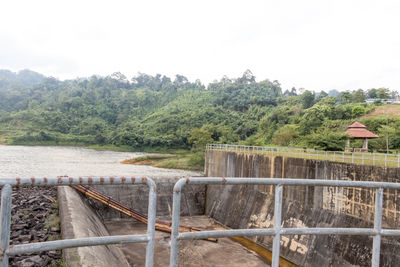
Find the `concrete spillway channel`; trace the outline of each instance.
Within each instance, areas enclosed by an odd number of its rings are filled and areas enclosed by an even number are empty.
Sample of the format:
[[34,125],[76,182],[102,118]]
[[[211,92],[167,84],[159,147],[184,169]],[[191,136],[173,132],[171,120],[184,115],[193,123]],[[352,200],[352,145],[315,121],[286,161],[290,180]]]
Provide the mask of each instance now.
[[[59,187],[60,212],[62,219],[62,232],[63,238],[72,238],[107,235],[144,234],[146,230],[146,216],[148,192],[144,186],[116,185],[112,186],[95,186],[96,191],[92,191],[82,188],[77,188],[81,193],[70,187]],[[255,249],[253,242],[247,242],[242,238],[235,241],[228,238],[222,238],[215,242],[200,240],[181,241],[179,256],[180,265],[185,266],[268,266],[267,249],[260,254],[260,248]],[[115,245],[92,247],[85,247],[74,249],[65,249],[64,256],[70,267],[79,266],[144,266],[145,254],[145,244],[136,243],[134,244]],[[172,203],[172,190],[174,183],[179,179],[163,179],[157,181],[157,203],[158,231],[156,231],[155,266],[169,266],[169,249],[170,236],[168,232]],[[198,231],[204,229],[220,229],[221,225],[204,215],[205,207],[205,186],[197,186],[193,185],[186,187],[183,193],[181,215],[181,231]],[[120,209],[122,204],[130,210],[137,218],[133,219],[122,213]],[[96,200],[85,198],[82,193],[95,195],[98,199]],[[112,203],[113,208],[103,204],[104,202]],[[104,197],[111,196],[113,201]],[[97,201],[103,197],[103,202]],[[256,253],[248,248],[254,249]]]

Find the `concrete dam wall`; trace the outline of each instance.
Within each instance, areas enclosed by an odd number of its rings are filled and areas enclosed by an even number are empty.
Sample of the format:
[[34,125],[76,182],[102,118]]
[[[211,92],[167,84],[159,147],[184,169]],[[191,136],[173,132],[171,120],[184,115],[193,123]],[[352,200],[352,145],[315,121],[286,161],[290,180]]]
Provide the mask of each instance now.
[[[107,186],[95,185],[93,188],[111,197],[115,200],[124,204],[143,214],[147,215],[148,201],[148,187],[145,185],[117,185]],[[184,188],[182,193],[181,216],[187,216],[204,215],[205,211],[205,199],[206,185],[191,185]],[[157,186],[157,217],[169,217],[172,213],[172,194],[174,185],[180,178],[163,178],[161,179],[155,179]],[[129,218],[126,216],[96,201],[90,200],[90,204],[96,211],[100,213],[101,217],[105,220],[121,218]]]
[[[208,150],[206,154],[206,176],[213,177],[256,177],[316,179],[366,181],[399,182],[400,169],[324,161],[253,154]],[[373,227],[374,213],[374,190],[353,188],[315,187],[292,186],[284,188],[284,198],[282,220],[283,227]],[[231,228],[250,228],[269,227],[273,226],[274,192],[272,186],[258,185],[228,186],[208,185],[206,196],[206,214],[212,218]],[[281,256],[301,266],[370,266],[371,261],[372,237],[362,236],[317,236],[281,236]],[[399,228],[400,196],[396,190],[385,190],[383,204],[383,227],[388,228]],[[400,248],[399,238],[383,238],[381,248],[381,266],[400,266],[400,256],[397,252]],[[272,250],[272,237],[251,237],[250,239]]]

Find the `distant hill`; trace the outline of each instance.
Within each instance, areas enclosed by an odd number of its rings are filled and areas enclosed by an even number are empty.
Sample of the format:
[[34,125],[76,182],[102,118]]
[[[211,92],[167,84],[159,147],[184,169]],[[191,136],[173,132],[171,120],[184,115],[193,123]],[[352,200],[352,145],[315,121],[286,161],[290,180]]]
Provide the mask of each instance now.
[[385,116],[392,117],[400,118],[400,105],[396,104],[386,104],[388,105],[377,106],[371,113],[367,114],[361,118],[369,118]]
[[[14,144],[91,144],[126,146],[140,150],[160,148],[179,148],[204,147],[205,143],[235,143],[249,145],[270,145],[306,147],[330,150],[343,150],[346,141],[345,128],[357,119],[378,135],[384,134],[390,130],[391,149],[400,149],[400,106],[390,105],[379,107],[370,116],[380,116],[379,111],[396,108],[390,114],[397,116],[388,120],[379,118],[361,117],[377,108],[374,103],[365,103],[365,97],[371,92],[363,90],[340,92],[338,96],[329,96],[325,93],[316,93],[306,90],[298,96],[295,89],[283,93],[279,82],[267,80],[257,81],[249,69],[239,78],[224,77],[219,81],[212,82],[206,87],[198,80],[192,82],[182,75],[177,75],[172,78],[159,74],[154,76],[142,73],[130,79],[118,72],[106,77],[95,76],[85,79],[78,79],[62,81],[27,70],[16,73],[6,70],[0,70],[0,142]],[[385,149],[386,144],[379,139],[370,141],[370,149]],[[375,93],[382,91],[388,93],[384,90],[373,89]],[[333,89],[329,94],[337,94]]]
[[19,84],[25,86],[31,86],[43,82],[46,77],[43,75],[39,73],[26,69],[25,69],[18,72],[13,72],[9,70],[0,70],[0,87],[5,87],[5,85],[9,86],[11,84]]

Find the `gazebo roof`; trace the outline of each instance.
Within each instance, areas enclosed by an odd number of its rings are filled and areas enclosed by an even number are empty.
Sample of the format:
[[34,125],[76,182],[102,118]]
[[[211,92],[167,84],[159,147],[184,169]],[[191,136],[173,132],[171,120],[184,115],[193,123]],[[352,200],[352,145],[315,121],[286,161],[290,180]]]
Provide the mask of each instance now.
[[358,122],[356,122],[349,126],[345,132],[346,133],[352,137],[355,138],[378,138],[379,136],[374,134],[366,129],[366,126]]

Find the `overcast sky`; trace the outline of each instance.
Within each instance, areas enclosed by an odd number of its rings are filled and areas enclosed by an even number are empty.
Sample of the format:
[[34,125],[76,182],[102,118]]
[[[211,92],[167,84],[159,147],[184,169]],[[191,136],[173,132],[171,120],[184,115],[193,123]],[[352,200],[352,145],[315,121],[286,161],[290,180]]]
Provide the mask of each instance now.
[[181,73],[193,81],[198,78],[206,84],[225,75],[238,78],[247,68],[251,70],[258,80],[268,79],[280,81],[284,89],[294,87],[318,91],[334,89],[342,90],[379,87],[388,87],[393,90],[400,90],[400,1],[338,0],[331,1],[317,0],[308,1],[290,0],[259,1],[207,0],[198,1],[184,0],[100,1],[78,0],[1,0],[0,5],[0,68],[16,71],[27,68],[62,79],[90,76],[94,74],[107,75],[119,71],[130,77],[140,72],[151,74],[161,73],[170,76]]

